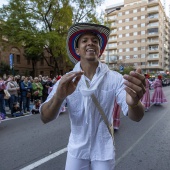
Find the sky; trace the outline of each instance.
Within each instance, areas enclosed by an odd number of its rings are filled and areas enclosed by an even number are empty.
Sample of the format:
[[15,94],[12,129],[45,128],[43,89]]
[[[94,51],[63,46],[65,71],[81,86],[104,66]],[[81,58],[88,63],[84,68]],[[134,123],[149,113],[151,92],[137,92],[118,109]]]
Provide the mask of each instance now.
[[[104,2],[104,3],[101,7],[101,9],[105,9],[106,7],[107,6],[112,5],[116,2],[115,1],[119,2],[118,3],[123,1],[124,0],[103,0]],[[8,0],[0,0],[0,6],[1,8],[3,4],[8,4]],[[106,5],[106,4],[107,4],[108,5]]]
[[[114,5],[116,3],[120,3],[124,1],[122,0],[114,0],[116,1],[110,0],[103,0],[104,2],[104,3],[99,9],[99,10],[103,10],[104,11],[107,6]],[[170,0],[165,0],[166,2],[166,7],[165,8],[167,16],[169,16],[170,18],[169,14],[170,16],[169,11]],[[0,6],[1,8],[3,4],[8,4],[8,0],[0,0]],[[162,4],[164,0],[161,0]]]

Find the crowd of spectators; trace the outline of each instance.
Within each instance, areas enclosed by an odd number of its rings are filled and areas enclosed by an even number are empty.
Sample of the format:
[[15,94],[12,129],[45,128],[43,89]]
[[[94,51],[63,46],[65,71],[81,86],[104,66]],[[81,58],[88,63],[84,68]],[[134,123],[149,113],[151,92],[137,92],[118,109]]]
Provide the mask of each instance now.
[[[6,77],[0,77],[0,118],[1,120],[6,118],[6,113],[7,107],[10,111],[10,116],[13,117],[20,116],[25,114],[30,113],[34,114],[39,113],[39,107],[41,103],[45,101],[48,95],[51,91],[53,86],[61,77],[61,75],[57,76],[52,79],[50,77],[46,76],[39,75],[38,77],[25,76],[15,75],[17,76],[10,75]],[[30,107],[30,103],[34,104],[32,105],[34,106]]]

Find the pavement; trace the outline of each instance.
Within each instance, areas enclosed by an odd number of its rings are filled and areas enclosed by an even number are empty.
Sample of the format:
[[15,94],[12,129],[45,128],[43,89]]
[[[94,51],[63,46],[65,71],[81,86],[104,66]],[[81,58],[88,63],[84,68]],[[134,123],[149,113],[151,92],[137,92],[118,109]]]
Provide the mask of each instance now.
[[[5,107],[6,113],[6,119],[5,120],[11,119],[16,117],[12,117],[11,114],[11,112],[9,108],[10,107]],[[23,111],[23,116],[32,115],[32,113],[30,112],[24,113]],[[30,111],[32,109],[33,105],[32,101],[30,104]],[[21,116],[20,115],[20,117],[21,117]]]

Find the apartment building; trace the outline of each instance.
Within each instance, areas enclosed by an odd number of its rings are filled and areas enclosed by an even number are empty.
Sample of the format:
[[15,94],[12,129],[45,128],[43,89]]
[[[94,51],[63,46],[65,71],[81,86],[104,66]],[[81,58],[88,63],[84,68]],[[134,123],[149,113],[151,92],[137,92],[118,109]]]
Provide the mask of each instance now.
[[124,0],[124,3],[111,6],[105,9],[105,21],[109,26],[111,30],[109,41],[104,53],[101,58],[101,61],[107,63],[111,69],[118,69],[120,65],[127,66],[141,67],[144,72],[157,73],[161,71],[169,72],[169,68],[170,48],[170,25],[169,19],[166,15],[163,7],[160,0]]

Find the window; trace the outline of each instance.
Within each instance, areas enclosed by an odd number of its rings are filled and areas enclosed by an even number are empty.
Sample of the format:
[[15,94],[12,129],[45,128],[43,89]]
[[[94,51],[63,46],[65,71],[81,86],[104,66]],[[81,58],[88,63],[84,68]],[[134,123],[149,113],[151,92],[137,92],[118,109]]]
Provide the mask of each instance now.
[[138,66],[138,63],[134,63],[134,66]]
[[137,51],[138,50],[136,46],[135,48],[132,49],[135,51]]
[[125,22],[129,22],[129,18],[127,18],[126,20],[125,18]]
[[129,14],[129,11],[126,11],[125,14]]
[[16,55],[17,59],[17,64],[20,64],[20,55]]
[[135,40],[134,39],[134,43],[137,43],[139,41]]
[[138,58],[138,55],[134,55],[133,58]]
[[130,59],[130,56],[126,56],[126,59]]
[[115,47],[117,46],[117,43],[113,43],[112,46]]
[[40,75],[44,76],[44,71],[40,71]]
[[147,57],[150,58],[159,58],[159,54],[151,54]]
[[126,41],[126,44],[129,44],[129,41]]
[[137,28],[137,25],[133,25],[133,28]]
[[145,50],[145,47],[141,47],[141,50]]
[[133,20],[137,20],[137,17],[134,17]]
[[119,42],[119,45],[122,45],[122,42]]
[[142,22],[141,27],[145,27],[145,23],[143,23]]
[[122,27],[119,27],[119,30],[122,30]]
[[145,19],[145,16],[141,16],[141,19]]
[[124,50],[120,49],[119,48],[119,52],[122,52]]
[[122,20],[119,20],[118,23],[122,23]]
[[145,31],[141,31],[141,34],[144,35],[145,33]]
[[31,61],[30,63],[30,59],[27,59],[27,65],[30,65]]
[[141,39],[141,42],[145,42],[145,39]]
[[128,48],[126,48],[126,52],[127,52],[131,49]]
[[145,58],[145,54],[141,54],[141,58]]
[[135,9],[134,8],[133,13],[137,13],[137,9]]
[[129,35],[129,33],[125,34],[126,36],[127,38]]
[[137,35],[137,32],[134,32],[133,34],[134,36]]
[[122,56],[119,56],[119,60],[122,60]]
[[129,26],[126,26],[125,29],[129,29]]
[[122,34],[120,34],[119,37],[120,39],[122,36]]
[[141,7],[141,11],[145,11],[145,10],[144,6],[142,9]]
[[122,16],[122,12],[120,12],[119,14],[118,12],[118,16]]
[[44,59],[42,57],[40,60],[40,65],[43,66],[44,64]]

